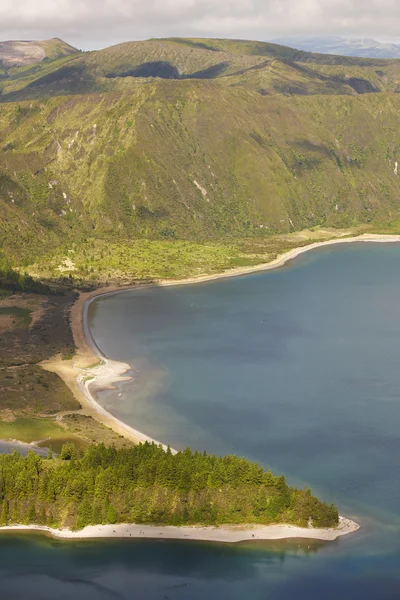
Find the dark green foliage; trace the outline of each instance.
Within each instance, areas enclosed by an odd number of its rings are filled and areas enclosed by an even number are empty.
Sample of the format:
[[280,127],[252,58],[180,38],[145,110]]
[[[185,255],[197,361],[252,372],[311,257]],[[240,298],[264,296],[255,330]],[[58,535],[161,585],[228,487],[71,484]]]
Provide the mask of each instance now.
[[54,292],[46,285],[35,280],[26,273],[20,273],[12,268],[8,260],[3,257],[0,251],[0,289],[8,290],[14,292],[25,292],[41,294],[50,294]]
[[64,444],[60,453],[59,458],[62,460],[73,460],[77,458],[79,453],[78,452],[75,446],[72,442],[67,442],[69,443]]
[[127,522],[182,525],[189,524],[291,523],[304,526],[312,522],[314,526],[331,527],[338,523],[338,511],[333,505],[328,506],[311,495],[310,491],[288,487],[284,477],[277,477],[256,464],[235,456],[216,457],[188,449],[175,455],[152,443],[119,450],[102,445],[91,446],[82,457],[69,443],[65,445],[58,459],[43,459],[31,452],[25,459],[17,453],[0,456],[0,507],[1,523],[37,523],[78,528],[91,524]]

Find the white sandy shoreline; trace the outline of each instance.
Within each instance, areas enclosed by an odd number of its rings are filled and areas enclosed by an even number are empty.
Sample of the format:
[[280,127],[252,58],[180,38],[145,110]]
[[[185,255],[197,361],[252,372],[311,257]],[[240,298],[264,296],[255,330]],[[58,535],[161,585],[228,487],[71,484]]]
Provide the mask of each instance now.
[[[117,289],[96,291],[91,294],[83,304],[81,323],[86,343],[96,358],[100,359],[101,364],[91,368],[84,369],[77,377],[77,383],[90,405],[100,414],[105,416],[140,442],[152,442],[166,446],[124,423],[99,404],[96,398],[96,391],[112,389],[117,382],[129,380],[131,376],[127,373],[132,370],[130,365],[107,358],[96,344],[89,329],[87,316],[90,304],[99,298],[139,289],[166,286],[188,285],[279,268],[303,253],[322,247],[332,245],[359,242],[392,243],[400,242],[400,235],[364,234],[360,236],[318,242],[290,250],[268,263],[246,268],[233,269],[227,272],[211,275],[191,278],[184,280],[162,281],[156,284],[148,284]],[[356,531],[360,525],[350,520],[340,516],[340,523],[337,529],[305,529],[287,525],[269,526],[255,529],[211,528],[184,528],[176,527],[160,528],[149,526],[127,525],[89,527],[79,532],[71,532],[41,529],[58,537],[66,537],[76,539],[91,537],[145,537],[175,539],[192,539],[228,542],[234,542],[253,539],[253,535],[258,539],[286,539],[291,537],[333,540],[342,535]]]
[[[96,392],[115,388],[116,383],[129,380],[133,377],[127,373],[132,370],[129,364],[109,359],[100,350],[94,340],[90,332],[87,321],[87,316],[89,305],[99,296],[94,296],[85,302],[83,309],[82,323],[86,341],[95,355],[102,363],[91,368],[86,368],[77,377],[77,383],[80,389],[87,399],[90,405],[99,413],[109,418],[130,435],[134,437],[137,442],[142,443],[146,442],[153,443],[160,445],[167,451],[167,446],[156,440],[137,430],[120,420],[109,412],[97,401]],[[173,448],[172,452],[176,452]]]
[[[74,336],[81,342],[76,346],[86,345],[87,354],[101,361],[101,364],[90,367],[75,367],[76,381],[87,402],[100,415],[106,417],[110,424],[115,423],[117,429],[124,432],[127,438],[140,442],[153,442],[167,448],[164,444],[152,438],[121,421],[99,404],[96,398],[96,391],[114,389],[115,383],[130,380],[132,368],[129,364],[109,359],[101,351],[96,344],[89,329],[87,316],[90,304],[97,299],[134,290],[164,286],[188,285],[279,268],[303,253],[325,246],[357,242],[400,243],[400,235],[364,234],[356,237],[340,238],[314,243],[293,249],[279,256],[271,262],[250,267],[239,268],[217,274],[195,277],[184,280],[167,280],[156,283],[97,290],[87,295],[83,302],[79,319],[72,323]],[[89,526],[79,531],[64,529],[59,530],[37,525],[13,525],[0,527],[0,532],[24,531],[29,532],[42,532],[56,538],[78,540],[104,538],[139,538],[204,541],[230,543],[257,540],[312,539],[326,541],[332,541],[341,536],[356,532],[360,527],[356,522],[341,516],[337,528],[302,528],[291,525],[280,524],[267,526],[256,526],[186,527],[160,526],[127,524]]]
[[[166,280],[157,283],[98,290],[91,293],[84,302],[79,323],[86,345],[94,357],[101,360],[101,364],[91,367],[79,369],[76,380],[79,388],[92,408],[100,415],[106,417],[109,422],[113,423],[129,437],[137,442],[152,442],[166,446],[121,421],[99,404],[96,398],[96,391],[114,388],[117,382],[126,381],[132,377],[129,373],[132,369],[130,365],[107,358],[97,346],[89,330],[87,317],[90,304],[97,299],[134,290],[154,287],[188,285],[279,268],[303,253],[325,246],[358,242],[393,243],[400,242],[400,235],[364,234],[356,237],[340,238],[314,243],[293,249],[279,256],[271,262],[255,266],[234,269],[221,273],[190,278],[185,280]],[[359,529],[359,524],[340,516],[339,527],[330,529],[302,528],[289,525],[277,525],[261,527],[158,527],[147,525],[108,525],[90,526],[80,531],[56,530],[47,527],[18,525],[5,527],[0,527],[0,532],[16,530],[41,531],[59,538],[78,539],[117,537],[176,539],[185,539],[224,542],[236,542],[255,539],[264,540],[299,538],[326,540],[333,540],[340,536],[355,532]]]
[[43,533],[59,539],[74,540],[86,540],[103,538],[156,539],[217,542],[224,543],[235,543],[247,541],[299,539],[311,539],[325,541],[332,541],[341,536],[356,532],[360,528],[357,523],[347,518],[339,517],[339,525],[335,528],[303,528],[292,525],[280,524],[266,526],[250,525],[215,526],[201,527],[190,526],[186,527],[144,525],[136,524],[90,525],[79,531],[74,531],[67,529],[53,529],[47,526],[33,525],[13,525],[0,527],[0,532],[12,532]]

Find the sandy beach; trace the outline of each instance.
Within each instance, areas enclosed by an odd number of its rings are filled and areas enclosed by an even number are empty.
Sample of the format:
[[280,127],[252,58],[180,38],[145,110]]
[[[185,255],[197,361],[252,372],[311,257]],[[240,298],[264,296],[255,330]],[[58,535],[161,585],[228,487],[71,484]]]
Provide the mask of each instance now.
[[[159,444],[166,450],[167,446],[135,429],[118,419],[97,402],[96,397],[97,391],[101,391],[109,389],[114,389],[116,383],[129,380],[132,377],[127,373],[132,369],[128,364],[111,360],[101,355],[101,364],[92,368],[85,369],[77,378],[77,383],[88,402],[98,414],[103,416],[107,421],[111,421],[118,426],[119,431],[124,431],[132,439],[137,443],[142,443],[147,442]],[[171,452],[176,452],[173,448]]]
[[24,531],[29,532],[43,532],[56,538],[78,540],[105,538],[126,538],[204,541],[226,543],[236,543],[245,541],[295,539],[312,539],[326,541],[332,541],[341,536],[353,533],[359,529],[359,525],[348,518],[340,517],[338,528],[303,528],[292,525],[281,524],[265,526],[247,526],[235,525],[200,527],[189,526],[185,527],[143,525],[133,524],[99,525],[92,525],[78,531],[73,531],[66,529],[53,529],[45,526],[33,525],[29,526],[23,525],[13,525],[0,527],[0,532]]

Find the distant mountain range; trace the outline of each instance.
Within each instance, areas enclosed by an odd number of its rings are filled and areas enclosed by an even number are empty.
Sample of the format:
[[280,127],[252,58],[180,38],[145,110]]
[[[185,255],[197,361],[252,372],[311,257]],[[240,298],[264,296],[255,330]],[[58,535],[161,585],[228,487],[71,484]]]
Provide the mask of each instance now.
[[355,38],[327,37],[312,37],[308,38],[302,37],[282,37],[282,38],[270,40],[275,43],[288,46],[300,50],[318,53],[331,54],[346,56],[354,56],[366,58],[382,58],[386,59],[395,58],[400,58],[400,44],[386,43],[382,43],[372,39],[366,38]]

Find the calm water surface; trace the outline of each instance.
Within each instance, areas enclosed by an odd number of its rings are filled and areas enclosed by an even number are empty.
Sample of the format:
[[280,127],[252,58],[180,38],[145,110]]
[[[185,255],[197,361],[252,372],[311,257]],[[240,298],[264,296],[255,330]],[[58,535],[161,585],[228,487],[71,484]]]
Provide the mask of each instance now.
[[91,305],[89,317],[93,336],[105,355],[131,363],[136,378],[115,391],[100,394],[100,402],[117,416],[155,438],[179,448],[207,449],[218,453],[233,452],[255,460],[277,472],[283,472],[291,484],[311,486],[316,495],[338,504],[341,511],[364,524],[361,533],[329,544],[302,544],[286,542],[276,545],[238,546],[140,541],[69,544],[33,537],[1,537],[0,586],[6,598],[93,598],[249,599],[336,598],[389,599],[400,598],[400,245],[354,244],[309,252],[280,270],[189,286],[141,290],[98,300]]
[[44,456],[48,456],[48,449],[35,446],[31,446],[30,444],[26,443],[12,441],[0,440],[0,454],[6,454],[11,453],[15,451],[19,453],[23,456],[27,455],[29,451],[33,450],[37,454]]

